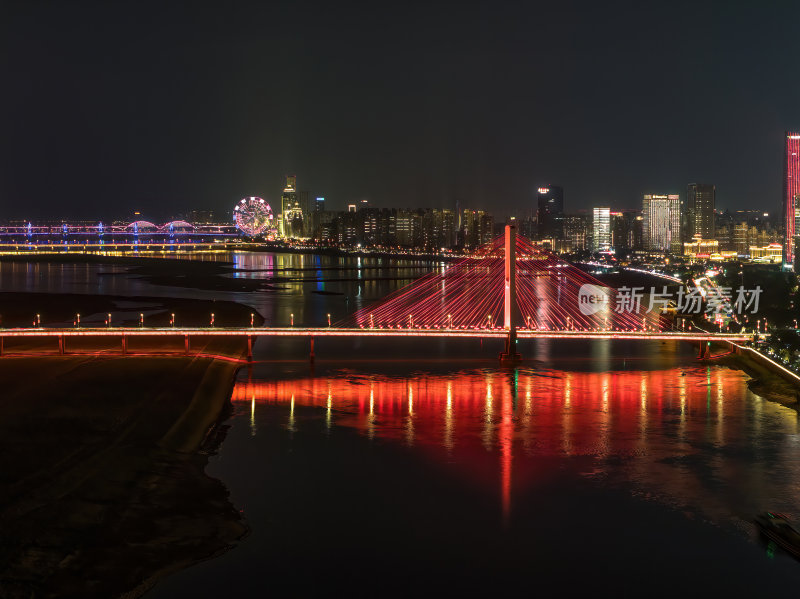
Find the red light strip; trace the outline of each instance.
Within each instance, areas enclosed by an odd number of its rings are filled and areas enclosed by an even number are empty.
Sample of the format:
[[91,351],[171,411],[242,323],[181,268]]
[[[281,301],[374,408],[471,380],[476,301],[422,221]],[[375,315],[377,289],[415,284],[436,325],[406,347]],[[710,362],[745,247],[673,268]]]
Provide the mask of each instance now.
[[[20,329],[0,329],[0,338],[115,337],[237,337],[371,337],[415,338],[420,337],[458,338],[493,338],[504,339],[508,333],[502,328],[449,329],[445,328],[404,328],[388,329],[336,328],[177,328],[120,328],[80,328],[60,329],[42,328]],[[550,339],[622,339],[645,340],[713,341],[745,341],[749,339],[749,335],[725,333],[619,331],[590,331],[526,330],[518,331],[518,337],[525,339],[545,338]]]

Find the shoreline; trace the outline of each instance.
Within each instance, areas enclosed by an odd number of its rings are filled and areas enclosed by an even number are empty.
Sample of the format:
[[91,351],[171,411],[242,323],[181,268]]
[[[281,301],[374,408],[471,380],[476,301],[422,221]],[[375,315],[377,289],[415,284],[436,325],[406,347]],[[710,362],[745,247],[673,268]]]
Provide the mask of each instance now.
[[719,359],[719,363],[742,371],[751,378],[747,381],[747,388],[755,394],[766,399],[797,410],[800,409],[800,389],[796,386],[757,362],[747,355],[740,353],[733,353]]

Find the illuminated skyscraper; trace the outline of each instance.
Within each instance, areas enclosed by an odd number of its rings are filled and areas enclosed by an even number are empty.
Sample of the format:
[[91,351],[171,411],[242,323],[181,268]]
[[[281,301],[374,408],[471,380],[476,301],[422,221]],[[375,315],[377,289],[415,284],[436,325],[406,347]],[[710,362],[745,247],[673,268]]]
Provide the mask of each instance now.
[[594,207],[593,214],[592,228],[593,232],[592,241],[592,249],[599,252],[608,251],[611,247],[610,210],[608,207]]
[[794,264],[794,247],[793,238],[797,233],[796,224],[800,214],[798,203],[800,196],[800,133],[787,132],[785,142],[784,177],[783,202],[784,232],[784,262],[788,264]]
[[708,240],[714,239],[715,235],[715,186],[708,184],[699,184],[695,183],[688,186],[687,196],[688,228],[687,234],[690,240],[695,236],[699,236],[703,239]]
[[538,188],[537,193],[537,212],[538,234],[539,238],[560,239],[563,237],[564,203],[564,192],[562,187],[556,186],[543,186]]
[[303,221],[305,216],[296,185],[296,176],[292,175],[286,177],[286,182],[281,199],[281,216],[279,222],[279,234],[285,237],[304,237],[304,225]]
[[643,198],[643,244],[645,250],[666,252],[678,255],[682,254],[681,223],[681,206],[679,196],[675,194],[663,195],[645,194]]

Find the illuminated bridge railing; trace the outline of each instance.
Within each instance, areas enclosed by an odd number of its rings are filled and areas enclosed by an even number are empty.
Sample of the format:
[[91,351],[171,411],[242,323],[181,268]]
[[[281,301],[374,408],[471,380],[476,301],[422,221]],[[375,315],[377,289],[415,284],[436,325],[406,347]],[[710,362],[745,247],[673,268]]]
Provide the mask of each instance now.
[[[0,329],[0,355],[4,355],[4,341],[9,340],[31,340],[52,338],[58,340],[58,354],[67,354],[67,340],[83,338],[117,338],[121,344],[120,355],[128,355],[128,340],[132,338],[182,338],[184,342],[184,355],[190,355],[190,338],[238,338],[247,341],[247,361],[252,361],[253,341],[260,337],[304,338],[310,341],[310,359],[314,360],[314,340],[320,338],[399,338],[416,339],[439,338],[462,339],[476,338],[505,340],[509,332],[502,328],[488,329],[352,329],[329,327],[312,328],[290,327],[279,328],[259,327],[226,328],[210,327],[186,328],[173,327],[155,328],[132,327],[72,328],[35,328]],[[604,339],[655,341],[677,341],[700,342],[700,357],[707,356],[705,347],[708,342],[742,343],[750,339],[749,335],[725,333],[687,332],[606,331],[537,331],[522,329],[517,332],[520,339],[550,339],[579,340]],[[148,353],[160,353],[151,349]]]

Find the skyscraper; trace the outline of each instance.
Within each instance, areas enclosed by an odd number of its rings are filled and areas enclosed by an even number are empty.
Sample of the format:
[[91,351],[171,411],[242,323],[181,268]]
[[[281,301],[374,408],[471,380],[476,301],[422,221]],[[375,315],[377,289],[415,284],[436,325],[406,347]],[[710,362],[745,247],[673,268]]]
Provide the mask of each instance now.
[[793,239],[797,232],[796,225],[798,218],[798,201],[800,197],[800,133],[786,132],[785,147],[784,172],[783,206],[784,224],[784,264],[794,264],[794,246]]
[[644,194],[643,199],[643,244],[645,250],[667,252],[678,255],[682,253],[680,198],[677,194],[664,195]]
[[594,207],[593,211],[592,232],[593,230],[592,241],[592,251],[608,251],[611,247],[610,210],[608,207]]
[[540,238],[562,239],[563,235],[564,203],[564,192],[562,187],[556,186],[542,186],[537,189],[537,214],[538,234]]
[[710,240],[715,237],[715,185],[694,183],[688,185],[687,197],[688,227],[687,235],[690,239],[695,236],[699,236],[703,239]]
[[311,234],[310,227],[311,222],[305,222],[309,215],[308,196],[308,192],[302,192],[298,191],[296,183],[296,176],[290,175],[286,177],[286,181],[281,198],[281,215],[279,221],[279,234],[288,238],[300,238],[309,236]]
[[641,249],[641,238],[642,220],[641,211],[635,210],[625,210],[617,212],[610,212],[611,244],[618,256],[623,256],[635,249]]
[[296,176],[291,175],[286,177],[286,181],[281,198],[281,213],[279,223],[279,235],[286,237],[290,237],[292,233],[292,222],[295,216],[295,209],[297,205],[296,180]]

